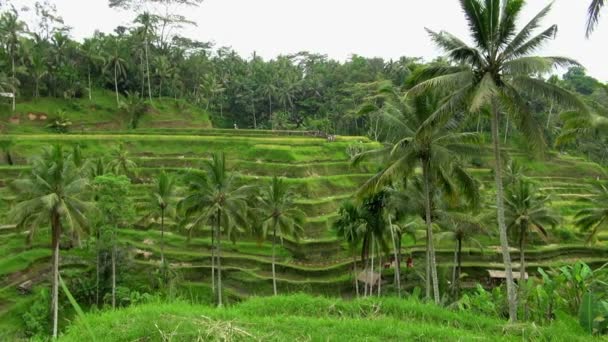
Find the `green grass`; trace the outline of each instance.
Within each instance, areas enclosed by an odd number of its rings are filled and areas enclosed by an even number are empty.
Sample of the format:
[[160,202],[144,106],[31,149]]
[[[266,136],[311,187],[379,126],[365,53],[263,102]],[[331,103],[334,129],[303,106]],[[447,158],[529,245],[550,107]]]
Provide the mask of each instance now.
[[292,295],[268,298],[253,298],[239,304],[219,309],[203,305],[193,305],[185,302],[165,303],[151,303],[119,310],[86,315],[83,320],[77,320],[58,341],[79,341],[93,334],[97,341],[163,341],[163,336],[173,336],[173,341],[207,340],[212,341],[386,341],[531,341],[588,341],[594,339],[582,331],[571,318],[562,318],[551,326],[542,327],[526,324],[509,327],[506,322],[498,319],[461,312],[455,312],[411,299],[383,298],[366,299],[350,301],[301,295]]

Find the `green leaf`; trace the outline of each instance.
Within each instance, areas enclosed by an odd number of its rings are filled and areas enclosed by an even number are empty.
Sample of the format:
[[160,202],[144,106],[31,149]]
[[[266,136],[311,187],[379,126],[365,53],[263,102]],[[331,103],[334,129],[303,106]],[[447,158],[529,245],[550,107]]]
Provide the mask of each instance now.
[[593,333],[594,324],[594,320],[596,316],[596,303],[595,298],[593,294],[589,292],[587,292],[582,299],[581,305],[579,309],[579,322],[582,327],[589,333]]

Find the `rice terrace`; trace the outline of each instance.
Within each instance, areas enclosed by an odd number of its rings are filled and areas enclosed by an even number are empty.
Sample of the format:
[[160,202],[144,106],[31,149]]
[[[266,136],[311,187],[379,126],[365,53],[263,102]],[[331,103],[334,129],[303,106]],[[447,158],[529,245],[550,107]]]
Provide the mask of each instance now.
[[[589,54],[601,55],[608,27],[602,20],[605,1],[449,0],[442,4],[444,13],[421,1],[407,1],[417,18],[401,18],[412,33],[400,42],[390,40],[393,22],[376,14],[406,6],[394,0],[323,3],[316,1],[92,0],[85,5],[65,0],[0,1],[0,341],[608,341],[608,82]],[[367,57],[354,53],[345,58],[310,51],[293,52],[293,46],[348,49],[359,34],[391,49],[406,44],[398,59],[381,49]],[[208,32],[210,16],[225,17],[232,11],[252,14],[258,26],[235,18],[234,49],[218,44]],[[354,28],[338,41],[331,25],[346,27],[369,10],[369,34]],[[302,37],[297,12],[325,11]],[[264,18],[274,18],[292,38],[262,34]],[[260,52],[244,49],[243,41],[256,34]],[[223,41],[233,28],[213,27],[219,41]],[[385,22],[387,36],[374,36]],[[566,47],[573,55],[554,56]],[[280,16],[292,16],[293,27]],[[337,22],[325,23],[330,13]]]

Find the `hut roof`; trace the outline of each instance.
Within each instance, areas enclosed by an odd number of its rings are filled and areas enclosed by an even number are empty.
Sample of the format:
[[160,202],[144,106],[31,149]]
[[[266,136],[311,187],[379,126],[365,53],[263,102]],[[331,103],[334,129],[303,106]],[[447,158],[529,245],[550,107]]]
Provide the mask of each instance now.
[[[490,278],[501,279],[506,279],[506,273],[505,271],[497,270],[488,270],[488,275],[489,273]],[[521,277],[520,272],[514,272],[516,271],[512,272],[514,280],[515,279],[520,279]],[[528,274],[527,271],[524,275],[524,279],[528,279]]]
[[375,285],[380,281],[381,277],[380,273],[376,272],[373,272],[373,273],[369,270],[365,270],[361,272],[360,272],[358,276],[357,275],[357,280],[366,284],[370,284]]

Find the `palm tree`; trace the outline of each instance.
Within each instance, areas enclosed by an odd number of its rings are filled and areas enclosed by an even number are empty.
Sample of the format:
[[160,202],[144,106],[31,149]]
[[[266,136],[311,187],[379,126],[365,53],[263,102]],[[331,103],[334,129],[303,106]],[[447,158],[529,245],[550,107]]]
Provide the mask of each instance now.
[[143,219],[150,220],[155,220],[160,219],[161,229],[161,245],[160,249],[161,257],[161,264],[164,264],[165,260],[164,255],[164,224],[166,215],[172,213],[173,205],[176,201],[176,185],[175,178],[171,175],[162,170],[153,185],[153,189],[147,202],[146,203],[147,214]]
[[167,57],[165,56],[158,56],[155,60],[156,68],[155,72],[159,79],[159,100],[162,96],[162,92],[163,80],[170,77],[172,73],[173,69]]
[[525,280],[526,265],[525,264],[525,246],[527,242],[527,235],[530,230],[536,230],[545,240],[548,236],[547,231],[545,227],[549,225],[553,227],[558,223],[558,218],[547,206],[550,200],[548,196],[541,195],[535,187],[527,180],[521,179],[516,182],[506,191],[505,198],[505,217],[508,231],[518,240],[520,255],[520,284]]
[[339,218],[334,222],[333,226],[336,231],[337,236],[347,242],[350,250],[351,250],[353,258],[353,268],[356,294],[358,298],[360,294],[358,282],[357,259],[356,250],[360,242],[365,229],[365,222],[361,216],[360,210],[356,205],[349,201],[342,204],[339,210]]
[[557,26],[553,25],[536,35],[535,31],[552,7],[550,3],[527,23],[520,32],[516,31],[516,22],[525,2],[518,0],[460,0],[475,46],[470,46],[448,32],[436,32],[427,30],[434,42],[445,51],[456,66],[432,66],[419,73],[415,79],[422,82],[415,88],[424,89],[429,87],[451,92],[444,103],[428,121],[444,120],[446,116],[451,116],[455,109],[466,109],[471,113],[490,112],[494,153],[494,159],[497,217],[503,260],[505,266],[510,320],[517,321],[517,304],[516,291],[513,280],[506,225],[504,215],[504,193],[502,181],[499,129],[501,114],[507,113],[518,127],[521,133],[528,138],[532,147],[544,147],[542,129],[531,114],[525,96],[540,97],[553,101],[557,105],[586,111],[584,105],[572,94],[556,85],[548,83],[537,77],[559,67],[578,65],[574,60],[563,57],[538,57],[530,55],[544,43],[553,38],[557,32]]
[[[10,11],[4,12],[0,18],[0,36],[4,37],[3,42],[5,46],[7,53],[10,58],[11,62],[12,79],[16,81],[16,62],[18,50],[20,46],[20,35],[27,31],[27,25],[19,19],[18,13],[14,7]],[[12,106],[12,110],[15,111],[16,97],[16,89],[13,89]],[[14,81],[12,86],[16,88]]]
[[[217,276],[218,306],[222,306],[221,249],[221,237],[222,229],[231,239],[235,239],[236,229],[245,225],[247,210],[247,199],[253,187],[247,186],[238,186],[235,182],[234,175],[226,171],[225,157],[224,153],[213,153],[211,161],[203,162],[202,173],[190,172],[185,178],[188,189],[187,196],[180,201],[179,206],[192,221],[191,225],[195,227],[211,222],[214,226],[212,234],[217,250]],[[212,272],[215,268],[212,255]]]
[[157,18],[148,12],[146,11],[136,17],[135,22],[140,24],[141,34],[144,41],[144,48],[146,67],[146,74],[148,90],[149,100],[152,101],[152,97],[150,77],[149,56],[149,43],[150,37],[153,32],[154,27]]
[[294,194],[290,189],[288,184],[282,179],[275,176],[272,180],[271,184],[261,190],[262,192],[258,199],[259,205],[259,209],[264,217],[262,223],[262,236],[266,237],[269,231],[272,231],[272,262],[273,292],[276,297],[277,293],[276,276],[275,265],[275,246],[277,238],[277,229],[282,236],[291,236],[298,239],[303,232],[302,226],[305,215],[301,210],[295,207],[294,202]]
[[117,107],[120,107],[120,103],[118,87],[118,81],[119,77],[126,77],[126,66],[127,64],[125,59],[120,56],[118,48],[118,39],[115,43],[114,51],[113,54],[108,56],[106,60],[106,65],[105,69],[113,68],[113,73],[115,89]]
[[125,147],[123,143],[120,143],[117,147],[112,150],[111,155],[111,159],[107,165],[107,169],[111,172],[117,175],[124,175],[128,177],[135,173],[132,170],[137,168],[137,164],[129,158],[129,151]]
[[589,6],[588,11],[588,15],[586,29],[586,36],[588,39],[595,29],[599,21],[600,17],[600,13],[606,3],[605,0],[592,0]]
[[[381,84],[378,95],[374,96],[374,101],[380,100],[381,104],[367,103],[362,111],[369,112],[376,111],[390,130],[384,148],[361,153],[355,157],[355,163],[368,158],[381,157],[386,160],[385,167],[362,186],[359,194],[374,190],[381,186],[399,180],[412,174],[416,166],[421,165],[425,204],[425,220],[427,227],[427,252],[430,272],[426,279],[432,279],[433,296],[436,303],[440,300],[435,257],[432,215],[432,195],[435,187],[443,187],[452,195],[456,194],[455,181],[476,205],[478,201],[477,185],[473,178],[461,167],[457,156],[476,151],[469,143],[477,140],[477,133],[460,133],[455,131],[458,124],[456,120],[429,126],[424,125],[437,109],[439,105],[438,99],[430,94],[415,96],[402,96],[389,84]],[[430,298],[430,286],[427,286],[427,294]]]
[[21,226],[34,231],[46,223],[50,223],[52,240],[52,275],[51,279],[52,287],[52,334],[55,339],[57,335],[58,311],[59,251],[60,238],[65,229],[75,230],[87,227],[88,221],[86,215],[94,208],[87,198],[89,182],[75,165],[70,155],[65,152],[61,146],[56,146],[44,149],[41,155],[33,160],[31,170],[27,176],[11,183],[11,187],[17,194],[17,204],[9,211],[9,217],[13,218]]
[[437,235],[438,240],[445,239],[449,239],[455,242],[455,260],[452,281],[454,293],[454,298],[458,300],[460,292],[460,284],[462,265],[461,266],[462,252],[462,246],[466,243],[473,243],[483,250],[482,244],[474,237],[483,234],[487,234],[486,228],[477,218],[465,213],[466,214],[451,212],[443,212],[439,224],[444,230]]
[[88,94],[89,100],[92,100],[92,86],[91,75],[92,69],[96,67],[101,64],[102,65],[106,62],[99,50],[100,49],[97,43],[94,39],[88,39],[81,45],[81,51],[85,60],[87,67],[87,74]]
[[595,239],[600,230],[607,227],[608,219],[608,185],[605,183],[597,181],[593,186],[591,196],[579,199],[579,203],[586,206],[575,214],[575,224],[581,228],[584,231],[589,233],[587,240],[588,244]]
[[146,111],[148,109],[147,105],[144,101],[140,96],[139,92],[136,91],[133,93],[126,91],[126,98],[124,102],[121,102],[120,108],[128,115],[129,119],[129,127],[132,129],[136,129],[142,116]]

